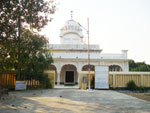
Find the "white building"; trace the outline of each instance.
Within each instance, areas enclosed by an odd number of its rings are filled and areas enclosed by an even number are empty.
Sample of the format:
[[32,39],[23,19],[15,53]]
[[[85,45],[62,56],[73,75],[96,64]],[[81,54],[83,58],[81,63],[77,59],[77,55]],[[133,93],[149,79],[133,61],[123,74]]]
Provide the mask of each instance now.
[[[51,70],[55,70],[56,73],[55,78],[55,82],[57,85],[72,84],[78,84],[79,82],[79,72],[84,71],[88,71],[88,45],[83,43],[83,36],[81,26],[75,21],[71,19],[70,21],[69,19],[61,29],[60,34],[60,40],[61,44],[50,44],[49,47],[52,51],[52,54],[54,62],[53,65],[51,65],[49,69]],[[122,50],[122,53],[118,54],[105,54],[101,53],[102,51],[103,50],[99,48],[99,45],[91,45],[89,46],[90,50],[90,71],[94,71],[94,66],[97,65],[108,65],[110,71],[121,71],[128,72],[129,68],[128,62],[129,60],[127,56],[127,50]]]

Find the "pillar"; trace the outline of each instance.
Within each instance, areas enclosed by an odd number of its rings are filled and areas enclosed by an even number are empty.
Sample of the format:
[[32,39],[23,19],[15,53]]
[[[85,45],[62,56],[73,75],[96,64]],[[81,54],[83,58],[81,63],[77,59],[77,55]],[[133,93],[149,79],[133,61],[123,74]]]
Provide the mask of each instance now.
[[141,80],[140,81],[140,86],[143,86],[143,74],[140,75]]
[[58,66],[57,71],[57,85],[60,85],[60,76],[61,70]]
[[113,74],[113,88],[117,87],[116,86],[115,81],[116,83],[116,77],[115,76],[117,75]]
[[58,72],[57,75],[57,85],[60,85],[60,72]]

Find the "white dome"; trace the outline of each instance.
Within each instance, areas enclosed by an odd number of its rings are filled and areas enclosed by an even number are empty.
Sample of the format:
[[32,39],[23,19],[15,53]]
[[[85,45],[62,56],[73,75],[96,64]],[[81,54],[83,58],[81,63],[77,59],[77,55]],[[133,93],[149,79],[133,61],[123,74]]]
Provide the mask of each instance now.
[[75,26],[80,27],[80,26],[76,21],[72,20],[68,20],[65,24],[65,26]]
[[80,39],[81,38],[83,37],[82,32],[82,30],[80,26],[76,21],[72,20],[68,20],[62,28],[61,27],[60,37],[64,37],[62,36],[69,33],[71,33],[79,35]]
[[81,26],[76,21],[72,20],[68,20],[65,24],[61,29],[60,33],[61,43],[66,44],[81,44],[84,42],[82,40],[83,36]]

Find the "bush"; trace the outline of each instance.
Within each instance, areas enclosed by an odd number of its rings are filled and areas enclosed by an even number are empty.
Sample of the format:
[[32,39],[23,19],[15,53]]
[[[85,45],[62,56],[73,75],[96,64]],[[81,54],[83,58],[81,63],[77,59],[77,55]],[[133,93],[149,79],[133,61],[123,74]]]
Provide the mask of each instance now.
[[138,88],[136,84],[133,80],[130,80],[127,84],[127,89],[132,90],[136,90]]
[[139,92],[144,93],[149,91],[150,89],[149,87],[145,87],[142,86],[138,87]]
[[31,80],[31,79],[35,80],[39,80],[41,85],[43,85],[43,88],[52,88],[52,87],[49,77],[48,79],[48,75],[41,72],[36,73],[32,72],[27,72],[25,73],[26,77],[25,75],[25,80]]

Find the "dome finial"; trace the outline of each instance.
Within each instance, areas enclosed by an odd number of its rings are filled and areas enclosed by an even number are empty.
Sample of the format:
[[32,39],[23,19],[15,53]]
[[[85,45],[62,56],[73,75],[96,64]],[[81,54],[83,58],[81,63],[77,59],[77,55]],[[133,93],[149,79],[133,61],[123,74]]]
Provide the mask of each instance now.
[[71,20],[73,20],[73,11],[71,9]]

